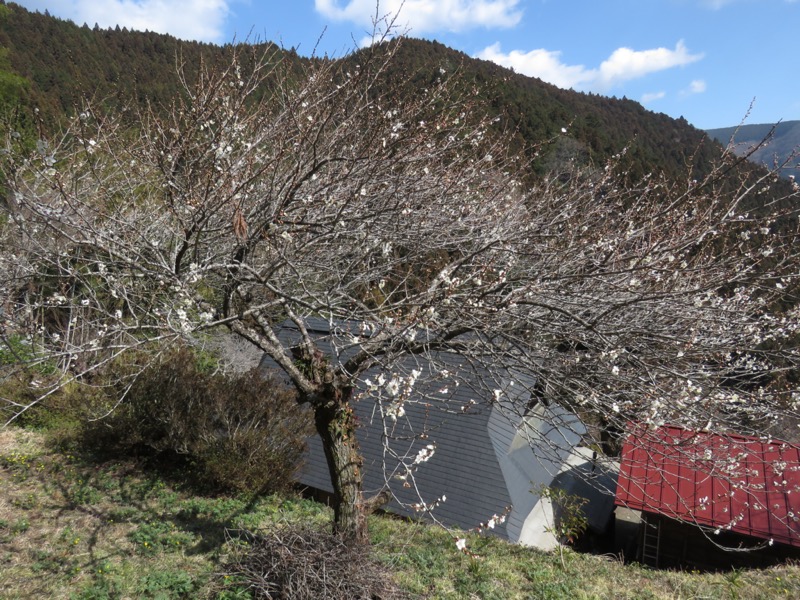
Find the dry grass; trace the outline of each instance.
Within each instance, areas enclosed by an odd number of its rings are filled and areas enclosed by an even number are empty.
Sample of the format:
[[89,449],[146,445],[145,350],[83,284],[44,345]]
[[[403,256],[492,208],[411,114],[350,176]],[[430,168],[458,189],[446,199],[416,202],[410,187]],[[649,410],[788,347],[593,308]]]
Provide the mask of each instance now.
[[[87,457],[48,449],[39,433],[10,428],[0,431],[0,599],[54,598],[76,600],[138,598],[218,598],[222,600],[251,597],[235,576],[218,576],[233,554],[225,529],[274,531],[277,523],[315,524],[322,529],[331,517],[328,510],[314,502],[272,496],[251,501],[243,497],[207,497],[142,470],[133,462],[98,463]],[[713,574],[656,571],[633,565],[623,565],[614,559],[566,552],[563,566],[559,556],[511,545],[494,538],[469,536],[469,545],[479,558],[472,558],[456,551],[452,535],[440,529],[383,517],[371,519],[374,554],[410,598],[441,599],[473,598],[502,600],[525,599],[671,599],[675,598],[750,599],[800,598],[800,567],[788,566],[772,569]]]
[[[171,508],[179,508],[182,497],[157,480],[144,476],[131,464],[92,464],[75,455],[46,452],[37,434],[18,430],[5,430],[0,438],[0,482],[3,492],[0,496],[0,598],[116,598],[155,597],[160,580],[164,598],[193,597],[205,587],[214,566],[208,555],[192,550],[201,538],[188,530],[196,524],[189,521],[184,529],[178,523]],[[146,577],[161,572],[162,578]]]
[[700,573],[654,570],[634,564],[623,564],[614,557],[580,554],[565,548],[563,567],[557,553],[548,553],[508,544],[496,538],[469,536],[469,545],[479,558],[471,558],[453,551],[454,543],[452,536],[436,528],[402,522],[392,519],[376,519],[371,523],[374,546],[396,573],[400,584],[418,597],[434,600],[469,598],[501,600],[611,599],[615,600],[732,599],[756,599],[763,600],[800,598],[800,567],[792,566],[727,573]]

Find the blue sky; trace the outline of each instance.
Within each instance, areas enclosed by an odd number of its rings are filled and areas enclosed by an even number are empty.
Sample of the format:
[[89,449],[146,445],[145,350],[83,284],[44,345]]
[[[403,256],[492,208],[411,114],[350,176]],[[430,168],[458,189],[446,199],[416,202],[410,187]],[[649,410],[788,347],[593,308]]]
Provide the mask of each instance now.
[[[736,125],[744,118],[752,99],[756,99],[747,123],[800,119],[800,73],[796,38],[800,33],[800,0],[405,0],[381,0],[377,15],[397,14],[396,24],[411,36],[434,39],[473,56],[488,59],[563,87],[638,100],[648,109],[675,117],[683,116],[696,127],[709,128]],[[317,52],[340,56],[367,40],[376,12],[376,0],[15,0],[22,6],[85,24],[167,32],[180,38],[222,43],[246,37],[276,41],[309,55],[320,40]]]

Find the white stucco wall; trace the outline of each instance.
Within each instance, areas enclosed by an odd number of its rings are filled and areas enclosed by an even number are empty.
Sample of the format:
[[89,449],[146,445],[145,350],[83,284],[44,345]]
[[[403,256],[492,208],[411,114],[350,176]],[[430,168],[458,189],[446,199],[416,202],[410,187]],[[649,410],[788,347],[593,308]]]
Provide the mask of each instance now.
[[524,417],[515,417],[511,407],[501,403],[493,408],[488,425],[490,437],[513,504],[508,516],[507,531],[509,540],[547,550],[558,546],[557,538],[547,530],[553,527],[553,511],[549,501],[540,499],[538,490],[551,484],[554,478],[566,466],[579,442],[584,429],[578,418],[557,406],[548,407],[541,404]]

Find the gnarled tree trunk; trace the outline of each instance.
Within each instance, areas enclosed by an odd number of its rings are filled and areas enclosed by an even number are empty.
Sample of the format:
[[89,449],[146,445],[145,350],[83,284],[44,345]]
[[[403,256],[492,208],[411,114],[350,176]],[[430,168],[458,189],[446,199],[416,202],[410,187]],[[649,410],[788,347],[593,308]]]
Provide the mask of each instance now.
[[321,438],[334,490],[334,532],[350,543],[368,543],[367,510],[362,498],[362,486],[363,478],[362,465],[363,461],[355,433],[356,423],[349,400],[352,393],[351,389],[333,390],[313,403],[316,429]]

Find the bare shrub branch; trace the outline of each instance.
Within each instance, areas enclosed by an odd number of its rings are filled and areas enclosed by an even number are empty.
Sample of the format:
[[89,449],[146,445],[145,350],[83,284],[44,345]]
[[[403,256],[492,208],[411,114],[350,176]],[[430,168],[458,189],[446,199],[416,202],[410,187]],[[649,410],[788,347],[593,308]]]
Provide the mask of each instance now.
[[389,570],[375,561],[364,546],[348,546],[339,538],[309,527],[283,525],[270,533],[229,532],[231,543],[239,545],[225,571],[239,586],[243,581],[256,599],[291,598],[297,600],[339,600],[343,598],[388,600],[405,597],[393,582]]

